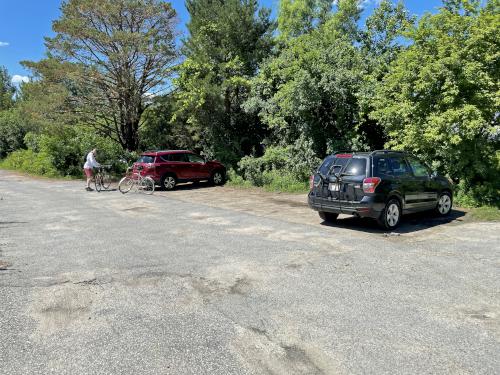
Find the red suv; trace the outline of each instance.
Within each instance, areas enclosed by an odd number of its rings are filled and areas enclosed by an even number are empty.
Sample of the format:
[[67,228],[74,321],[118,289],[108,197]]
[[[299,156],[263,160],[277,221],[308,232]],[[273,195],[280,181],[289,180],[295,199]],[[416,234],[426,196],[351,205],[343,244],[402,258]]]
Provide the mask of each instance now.
[[152,151],[144,152],[138,160],[133,165],[133,171],[137,174],[137,167],[141,166],[143,168],[140,173],[152,177],[156,183],[168,190],[174,189],[177,183],[191,181],[196,182],[204,180],[208,180],[215,185],[220,185],[224,184],[226,175],[226,169],[224,165],[217,161],[208,161],[193,152],[185,150],[169,150],[165,151]]

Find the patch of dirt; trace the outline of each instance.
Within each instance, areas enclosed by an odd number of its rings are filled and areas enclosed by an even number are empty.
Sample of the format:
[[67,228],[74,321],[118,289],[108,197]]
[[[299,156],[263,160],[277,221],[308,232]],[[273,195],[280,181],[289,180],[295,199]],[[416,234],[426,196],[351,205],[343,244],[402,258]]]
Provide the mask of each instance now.
[[[194,202],[214,207],[223,208],[236,211],[250,213],[259,216],[268,217],[303,224],[315,224],[320,222],[317,213],[309,208],[307,204],[307,195],[301,194],[269,193],[258,189],[242,189],[227,187],[212,187],[201,184],[195,188],[190,185],[180,185],[173,191],[160,191],[155,194],[188,202]],[[202,213],[197,217],[192,218],[202,220],[208,220]]]
[[0,271],[5,271],[9,269],[10,264],[8,262],[0,260]]
[[257,369],[264,373],[280,375],[310,375],[333,374],[342,374],[346,373],[339,365],[322,350],[304,341],[297,337],[283,335],[279,333],[276,335],[270,333],[263,329],[251,327],[245,327],[238,325],[236,327],[236,338],[232,345],[232,349],[240,360],[243,366],[254,371]]
[[73,284],[66,284],[64,285],[58,285],[40,290],[35,301],[31,307],[31,314],[38,323],[38,332],[43,335],[48,335],[73,326],[77,329],[79,325],[88,320],[92,303],[93,293],[89,289],[80,287]]
[[204,214],[196,212],[189,215],[192,219],[197,220],[203,222],[207,224],[223,226],[230,225],[231,223],[229,220],[221,217],[208,216]]

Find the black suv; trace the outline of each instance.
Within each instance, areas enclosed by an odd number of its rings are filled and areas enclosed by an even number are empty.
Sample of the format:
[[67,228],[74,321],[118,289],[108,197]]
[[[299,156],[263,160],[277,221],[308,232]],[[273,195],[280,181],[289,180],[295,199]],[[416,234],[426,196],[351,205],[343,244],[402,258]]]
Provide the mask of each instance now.
[[326,221],[334,221],[340,213],[372,218],[376,219],[383,228],[391,230],[397,227],[400,222],[402,214],[434,209],[439,215],[446,215],[450,213],[452,205],[452,186],[447,179],[434,173],[424,164],[414,157],[403,152],[384,150],[369,152],[335,153],[325,158],[318,170],[311,178],[308,198],[309,206],[319,212],[320,217]]

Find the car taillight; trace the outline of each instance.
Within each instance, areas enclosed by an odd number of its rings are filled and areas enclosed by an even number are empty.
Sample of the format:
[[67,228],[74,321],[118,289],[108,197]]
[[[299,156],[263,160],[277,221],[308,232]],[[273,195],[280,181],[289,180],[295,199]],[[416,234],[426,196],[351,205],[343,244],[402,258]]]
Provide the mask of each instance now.
[[314,175],[311,175],[309,180],[310,186],[310,190],[312,190],[314,186]]
[[380,184],[381,180],[379,177],[373,177],[369,178],[365,178],[363,181],[363,191],[366,193],[374,193],[377,186]]

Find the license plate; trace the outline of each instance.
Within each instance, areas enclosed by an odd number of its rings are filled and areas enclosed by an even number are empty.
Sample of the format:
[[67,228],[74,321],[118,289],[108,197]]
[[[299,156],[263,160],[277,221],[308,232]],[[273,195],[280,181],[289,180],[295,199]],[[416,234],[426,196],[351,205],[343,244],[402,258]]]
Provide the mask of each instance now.
[[340,187],[338,183],[330,183],[329,186],[329,190],[332,191],[339,191],[340,189]]

